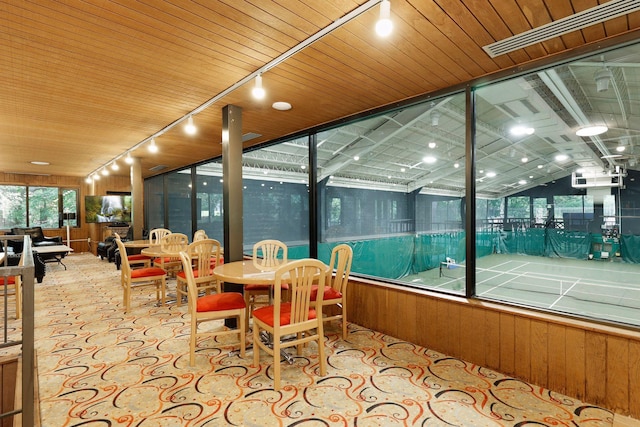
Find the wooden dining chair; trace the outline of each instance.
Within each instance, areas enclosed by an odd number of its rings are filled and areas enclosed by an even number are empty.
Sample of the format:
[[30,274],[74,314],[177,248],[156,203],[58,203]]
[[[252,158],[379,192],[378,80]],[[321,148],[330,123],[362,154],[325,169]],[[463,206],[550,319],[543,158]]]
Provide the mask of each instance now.
[[[132,268],[139,267],[147,267],[145,268],[151,267],[152,257],[142,254],[135,254],[129,255],[125,252],[124,254],[120,253],[121,260],[125,254]],[[119,233],[114,233],[115,239],[121,240]]]
[[[8,276],[5,278],[4,276],[0,276],[0,288],[3,289],[3,296],[7,296],[13,294],[15,299],[16,309],[16,319],[20,319],[22,314],[22,279],[20,275],[16,276]],[[18,266],[23,266],[23,254],[21,254]]]
[[161,240],[164,236],[172,233],[171,230],[164,228],[154,228],[156,229],[152,229],[149,233],[149,237],[150,245],[159,245]]
[[[253,257],[252,262],[258,269],[264,271],[268,270],[271,271],[275,270],[288,261],[288,249],[285,243],[278,240],[268,239],[255,243],[253,247]],[[244,285],[244,296],[247,307],[247,326],[249,323],[249,318],[253,310],[258,304],[265,305],[269,303],[270,296],[273,291],[271,285]],[[261,303],[259,297],[263,297]],[[284,284],[285,288],[288,286]]]
[[[333,271],[333,275],[328,277],[321,305],[317,300],[317,287],[313,290],[311,295],[312,305],[316,308],[320,306],[319,312],[322,313],[324,322],[341,319],[342,323],[343,340],[347,338],[347,290],[353,255],[353,250],[348,244],[341,244],[334,247],[332,251],[329,266],[331,271]],[[330,314],[325,316],[324,312],[326,308],[333,310]]]
[[198,229],[194,234],[193,240],[194,242],[199,240],[208,239],[208,237],[205,231],[201,229]]
[[[317,292],[317,305],[321,306],[324,292],[326,265],[318,260],[309,258],[290,262],[279,268],[275,273],[274,292],[274,304],[258,308],[253,313],[253,335],[254,367],[259,366],[260,350],[264,351],[273,357],[273,368],[274,388],[277,392],[280,388],[280,349],[296,346],[298,357],[302,355],[303,345],[309,342],[316,341],[319,355],[320,375],[324,376],[326,372],[326,362],[324,348],[324,335],[322,317],[311,304],[311,295],[315,285]],[[288,283],[290,301],[286,302],[282,300],[282,283]],[[272,337],[271,343],[260,340],[265,331]],[[282,341],[282,337],[294,334],[295,338]]]
[[[127,257],[121,257],[121,285],[123,289],[123,303],[125,307],[125,313],[129,312],[131,303],[131,292],[133,288],[148,286],[154,286],[156,289],[156,299],[164,306],[166,298],[166,273],[162,268],[154,267],[132,269]],[[121,253],[127,253],[123,243],[120,239],[115,239],[116,243]]]
[[[212,292],[220,293],[220,284],[213,273],[213,269],[219,262],[221,254],[221,246],[220,242],[214,239],[203,239],[192,242],[187,249],[187,254],[191,257],[194,279],[199,294],[203,292],[208,295]],[[181,306],[183,296],[189,298],[188,295],[186,272],[183,270],[176,274],[176,305]]]
[[[234,292],[223,292],[199,297],[193,269],[191,256],[186,252],[181,252],[180,256],[187,285],[189,310],[191,320],[189,352],[190,356],[189,361],[190,366],[195,366],[195,350],[198,337],[215,337],[238,333],[240,342],[240,356],[245,358],[246,342],[246,327],[245,323],[246,315],[246,306],[242,294]],[[198,324],[207,321],[228,319],[237,318],[239,327],[235,329],[227,329],[223,326],[219,329],[198,333]]]
[[157,266],[163,269],[169,274],[173,276],[181,269],[181,262],[178,254],[182,251],[186,251],[188,247],[188,236],[182,233],[172,233],[164,235],[160,240],[161,251],[168,254],[176,254],[174,255],[165,255],[154,258],[153,262],[154,266]]

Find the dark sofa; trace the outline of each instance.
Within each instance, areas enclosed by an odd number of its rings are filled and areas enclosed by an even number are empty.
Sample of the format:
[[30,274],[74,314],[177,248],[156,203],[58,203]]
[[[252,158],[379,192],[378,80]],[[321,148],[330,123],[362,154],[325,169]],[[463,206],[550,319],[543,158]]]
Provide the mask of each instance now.
[[[32,242],[32,246],[42,246],[59,245],[63,244],[62,237],[45,237],[41,227],[32,227],[26,228],[20,227],[16,227],[6,234],[20,236],[29,235]],[[18,239],[14,240],[9,240],[7,244],[14,253],[9,255],[8,260],[9,265],[17,265],[19,261],[20,255],[23,251],[24,239]],[[45,275],[45,261],[36,253],[33,254],[35,270],[35,277],[38,283],[42,282]]]
[[[43,232],[42,227],[36,226],[38,227],[30,227],[26,228],[22,227],[15,227],[11,229],[10,235],[21,235],[19,236],[29,235],[31,238],[32,246],[38,246],[59,245],[63,244],[62,237],[57,236],[53,237],[46,237]],[[21,250],[15,252],[22,252]]]

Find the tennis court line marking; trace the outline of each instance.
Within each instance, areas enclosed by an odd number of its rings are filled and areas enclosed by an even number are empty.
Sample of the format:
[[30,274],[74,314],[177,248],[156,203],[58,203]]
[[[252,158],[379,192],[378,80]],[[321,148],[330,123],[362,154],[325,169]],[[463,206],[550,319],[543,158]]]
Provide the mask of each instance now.
[[[569,286],[567,290],[562,292],[560,296],[549,306],[549,308],[553,308],[559,301],[579,283],[581,279],[576,279],[571,286]],[[561,282],[560,281],[562,287],[562,280]]]

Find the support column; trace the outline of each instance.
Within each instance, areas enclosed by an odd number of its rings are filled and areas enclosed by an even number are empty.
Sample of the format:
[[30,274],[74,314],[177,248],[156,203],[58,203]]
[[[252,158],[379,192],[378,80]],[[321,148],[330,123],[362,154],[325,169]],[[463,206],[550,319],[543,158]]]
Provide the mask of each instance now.
[[[222,108],[222,152],[223,174],[223,213],[224,235],[224,263],[243,260],[243,202],[242,173],[242,108],[232,105],[228,105]],[[224,282],[224,292],[243,292],[243,285]],[[225,325],[230,328],[237,328],[237,322],[234,318],[225,320]]]
[[141,168],[141,159],[138,157],[133,157],[133,162],[130,169],[131,190],[132,198],[132,215],[131,215],[133,231],[133,239],[142,239],[143,233],[142,233],[144,222],[144,213],[143,209],[144,203],[144,199],[143,182]]
[[227,104],[222,111],[222,153],[223,171],[224,253],[225,262],[239,261],[243,259],[243,199],[242,182],[242,108]]

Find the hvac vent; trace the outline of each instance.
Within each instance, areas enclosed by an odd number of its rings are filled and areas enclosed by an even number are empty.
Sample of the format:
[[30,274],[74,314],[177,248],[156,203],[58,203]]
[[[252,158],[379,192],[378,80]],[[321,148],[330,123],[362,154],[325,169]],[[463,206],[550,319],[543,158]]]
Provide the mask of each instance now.
[[242,137],[242,142],[245,142],[249,140],[257,138],[263,135],[255,133],[251,132],[248,132],[250,133],[243,134]]
[[169,166],[165,165],[157,165],[149,169],[150,171],[157,172],[165,169]]
[[640,10],[640,2],[637,0],[613,0],[608,2],[558,20],[524,32],[483,47],[483,48],[492,58],[507,53],[556,37],[578,30],[621,16]]

